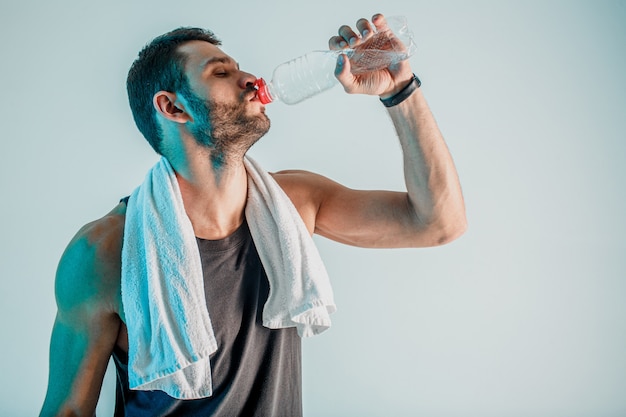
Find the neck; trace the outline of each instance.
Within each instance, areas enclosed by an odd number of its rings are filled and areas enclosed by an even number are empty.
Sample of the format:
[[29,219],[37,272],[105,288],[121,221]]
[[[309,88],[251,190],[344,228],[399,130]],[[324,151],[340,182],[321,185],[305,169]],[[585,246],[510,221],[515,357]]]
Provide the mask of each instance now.
[[195,149],[179,157],[168,158],[176,174],[186,212],[193,226],[195,234],[199,238],[214,240],[223,238],[231,234],[242,224],[247,196],[247,176],[243,162],[243,157],[235,158],[216,157],[208,149]]

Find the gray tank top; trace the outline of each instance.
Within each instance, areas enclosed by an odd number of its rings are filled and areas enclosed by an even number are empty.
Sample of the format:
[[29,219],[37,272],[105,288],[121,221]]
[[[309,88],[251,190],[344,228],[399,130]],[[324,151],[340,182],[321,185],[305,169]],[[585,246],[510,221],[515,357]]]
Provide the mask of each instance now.
[[132,391],[128,389],[127,354],[117,348],[113,354],[117,372],[116,417],[207,416],[230,416],[297,417],[302,416],[301,385],[301,352],[300,339],[295,328],[272,330],[262,326],[262,311],[269,292],[269,284],[245,220],[241,227],[227,238],[219,240],[197,239],[203,267],[206,301],[219,349],[211,357],[212,377],[214,393],[211,397],[194,400],[177,400],[160,391]]

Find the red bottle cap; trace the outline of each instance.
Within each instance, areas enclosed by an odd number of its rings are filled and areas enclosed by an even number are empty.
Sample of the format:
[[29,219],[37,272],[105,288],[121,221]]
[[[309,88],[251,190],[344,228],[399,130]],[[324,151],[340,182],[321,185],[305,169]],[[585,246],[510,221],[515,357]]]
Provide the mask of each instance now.
[[257,89],[257,96],[261,102],[263,104],[267,104],[272,102],[273,100],[268,90],[267,84],[263,78],[259,78],[255,81],[254,85]]

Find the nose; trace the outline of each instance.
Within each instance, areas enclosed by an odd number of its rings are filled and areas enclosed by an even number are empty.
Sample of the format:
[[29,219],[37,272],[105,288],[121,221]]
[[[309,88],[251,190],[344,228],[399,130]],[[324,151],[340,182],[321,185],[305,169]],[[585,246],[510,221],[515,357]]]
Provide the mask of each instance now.
[[253,75],[249,73],[241,71],[240,83],[240,87],[244,89],[248,89],[254,86],[257,80],[257,78]]

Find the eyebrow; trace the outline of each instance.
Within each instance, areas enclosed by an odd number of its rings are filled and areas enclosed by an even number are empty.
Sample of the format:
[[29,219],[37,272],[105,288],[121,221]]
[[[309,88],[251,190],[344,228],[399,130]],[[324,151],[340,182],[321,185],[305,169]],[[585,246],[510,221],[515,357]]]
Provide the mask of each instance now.
[[235,61],[228,57],[211,57],[204,63],[203,67],[203,71],[206,71],[207,68],[218,63],[226,64],[230,64],[235,63],[238,69],[239,69],[239,63],[236,63]]

